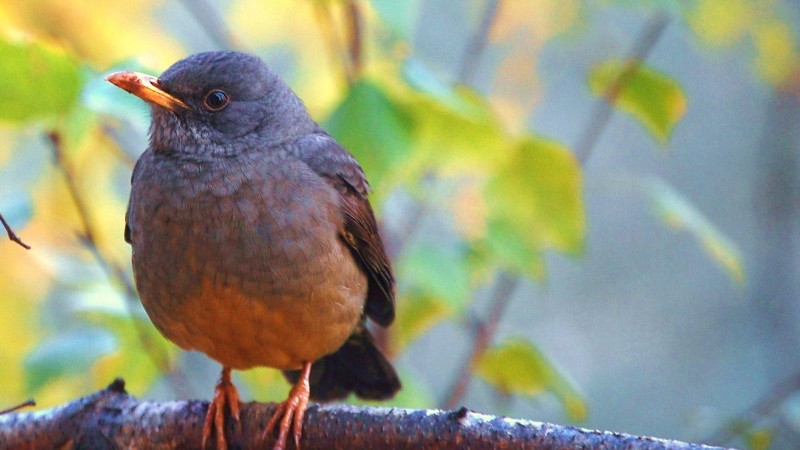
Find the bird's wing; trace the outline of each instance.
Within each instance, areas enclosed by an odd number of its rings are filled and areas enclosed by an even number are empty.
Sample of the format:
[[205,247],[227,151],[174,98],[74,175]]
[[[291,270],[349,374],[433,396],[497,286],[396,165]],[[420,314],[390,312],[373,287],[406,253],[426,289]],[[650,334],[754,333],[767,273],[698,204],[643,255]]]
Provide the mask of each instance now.
[[350,153],[329,136],[318,134],[302,139],[293,150],[299,158],[315,172],[329,182],[339,192],[344,221],[344,228],[341,233],[341,238],[348,246],[368,277],[368,291],[365,309],[368,317],[383,326],[388,326],[394,320],[394,294],[395,282],[390,263],[383,244],[372,208],[367,198],[369,187],[362,168]]

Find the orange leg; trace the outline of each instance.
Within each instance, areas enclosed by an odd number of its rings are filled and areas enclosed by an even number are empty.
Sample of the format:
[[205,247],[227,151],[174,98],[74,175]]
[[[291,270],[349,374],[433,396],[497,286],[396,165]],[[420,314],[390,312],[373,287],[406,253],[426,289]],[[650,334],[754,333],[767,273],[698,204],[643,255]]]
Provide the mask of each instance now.
[[231,381],[231,368],[223,367],[221,377],[216,386],[214,398],[210,404],[204,421],[202,443],[202,449],[205,449],[207,442],[211,435],[213,427],[216,432],[217,443],[216,448],[219,450],[227,450],[227,442],[225,438],[225,407],[227,403],[233,418],[239,427],[241,427],[238,391]]
[[303,364],[301,375],[297,382],[290,392],[287,400],[279,404],[272,417],[268,423],[265,432],[265,437],[280,420],[279,435],[272,450],[284,450],[290,427],[293,428],[293,433],[295,448],[299,450],[304,415],[308,405],[310,392],[309,382],[309,378],[312,362],[307,362]]

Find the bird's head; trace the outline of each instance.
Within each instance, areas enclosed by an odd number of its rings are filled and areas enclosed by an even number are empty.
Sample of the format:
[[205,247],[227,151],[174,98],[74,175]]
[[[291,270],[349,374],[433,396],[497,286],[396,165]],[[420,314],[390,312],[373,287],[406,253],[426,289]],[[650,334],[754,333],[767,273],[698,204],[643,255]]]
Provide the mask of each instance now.
[[151,148],[157,152],[218,156],[240,152],[243,148],[263,148],[313,131],[318,127],[309,116],[302,102],[280,78],[258,57],[238,52],[206,52],[193,55],[175,63],[158,78],[135,72],[118,72],[107,76],[108,81],[148,102],[152,107],[152,122],[150,132]]

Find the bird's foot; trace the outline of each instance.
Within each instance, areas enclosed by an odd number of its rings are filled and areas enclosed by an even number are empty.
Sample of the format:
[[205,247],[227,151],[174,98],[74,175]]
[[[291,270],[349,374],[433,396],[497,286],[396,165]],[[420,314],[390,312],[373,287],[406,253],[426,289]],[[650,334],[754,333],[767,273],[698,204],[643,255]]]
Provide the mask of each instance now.
[[227,442],[225,436],[225,406],[227,404],[233,418],[239,428],[241,428],[239,403],[240,399],[236,388],[231,381],[231,368],[223,368],[221,377],[215,388],[215,394],[213,399],[208,408],[203,427],[202,449],[206,449],[207,442],[212,433],[212,427],[216,433],[216,448],[219,450],[227,450]]
[[285,450],[289,429],[293,427],[293,436],[296,449],[300,450],[300,440],[302,432],[303,419],[308,405],[310,393],[309,378],[311,362],[304,363],[301,375],[294,387],[290,390],[289,397],[285,401],[278,405],[265,430],[264,437],[280,422],[278,437],[273,447],[273,450]]

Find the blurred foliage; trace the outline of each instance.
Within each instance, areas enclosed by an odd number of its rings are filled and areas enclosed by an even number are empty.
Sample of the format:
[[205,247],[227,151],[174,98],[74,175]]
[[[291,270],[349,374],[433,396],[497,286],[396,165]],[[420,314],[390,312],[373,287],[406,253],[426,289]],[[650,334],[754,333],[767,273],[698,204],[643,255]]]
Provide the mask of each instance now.
[[651,203],[654,213],[659,217],[670,227],[677,230],[685,230],[697,239],[703,249],[726,271],[733,281],[739,284],[744,284],[745,276],[741,254],[731,239],[726,236],[684,197],[662,180],[651,178],[644,182],[644,188]]
[[81,76],[78,65],[72,56],[60,49],[54,48],[41,42],[31,42],[20,39],[15,41],[7,40],[0,40],[0,58],[3,62],[0,75],[6,84],[15,88],[4,90],[0,95],[0,100],[7,106],[0,111],[0,120],[22,121],[63,114],[73,105],[76,100],[81,87]]
[[585,420],[587,413],[587,407],[585,402],[566,378],[560,374],[553,364],[530,342],[523,338],[512,338],[489,349],[480,360],[476,369],[476,374],[500,392],[506,395],[518,395],[528,397],[534,397],[548,391],[553,392],[563,404],[565,411],[570,419],[578,421]]
[[[607,97],[621,109],[629,113],[645,125],[652,134],[663,144],[667,141],[674,125],[684,116],[686,109],[686,100],[682,90],[672,78],[643,64],[633,69],[632,62],[608,61],[595,66],[589,75],[589,85],[594,95]],[[624,80],[620,87],[616,80]]]
[[769,429],[758,429],[747,434],[747,443],[750,450],[768,450],[772,444],[773,436],[773,431]]
[[694,7],[687,11],[689,25],[700,39],[710,45],[721,47],[731,47],[743,39],[749,39],[753,46],[754,69],[766,81],[776,85],[786,84],[798,69],[798,55],[796,33],[781,15],[779,3],[772,1],[736,0],[701,0],[694,3]]
[[[423,2],[358,1],[365,32],[361,37],[366,66],[350,85],[343,75],[347,23],[340,1],[235,0],[221,12],[239,41],[277,66],[326,128],[360,160],[374,189],[373,202],[380,216],[397,196],[407,196],[424,220],[384,224],[393,251],[399,284],[398,321],[389,331],[388,342],[395,355],[402,354],[415,340],[447,320],[461,320],[500,269],[540,281],[545,280],[545,252],[581,255],[587,230],[583,199],[583,172],[568,146],[527,129],[527,119],[538,100],[538,52],[551,40],[582,27],[597,7],[579,1],[503,2],[488,37],[497,71],[488,91],[478,92],[445,77],[413,56],[413,39]],[[136,394],[165,381],[165,370],[191,372],[178,350],[158,335],[139,306],[121,293],[120,282],[99,269],[97,257],[122,266],[130,279],[129,249],[121,240],[132,160],[146,147],[147,106],[103,81],[106,73],[120,68],[158,72],[179,58],[198,49],[181,43],[161,18],[166,2],[143,0],[123,2],[48,0],[0,2],[0,22],[6,34],[0,41],[0,83],[5,101],[0,116],[0,211],[33,248],[28,254],[9,242],[0,246],[0,304],[4,325],[0,329],[1,406],[34,395],[42,406],[60,403],[107,384],[112,376],[123,375]],[[754,2],[703,0],[675,7],[702,42],[723,47],[746,37],[753,40],[754,65],[767,82],[780,83],[796,68],[795,33],[769,5],[756,8]],[[588,408],[580,393],[533,342],[512,338],[490,348],[480,360],[476,374],[501,393],[526,397],[555,396],[570,420],[584,420]],[[639,120],[658,142],[664,143],[687,109],[686,95],[666,69],[643,65],[628,75],[613,105]],[[745,279],[737,247],[686,199],[661,181],[643,185],[658,216],[671,227],[688,230],[737,283]],[[590,92],[603,97],[629,66],[619,56],[597,63],[586,76]],[[256,370],[238,375],[257,399],[278,399],[287,391],[275,370]],[[74,170],[76,188],[89,207],[88,219],[97,240],[96,250],[83,245],[81,220],[69,195],[59,163]],[[425,382],[412,368],[400,367],[406,389],[393,403],[402,406],[434,406]],[[45,134],[52,130],[63,136],[65,160],[53,163]],[[477,25],[481,8],[471,7]],[[168,367],[160,366],[156,355],[163,355]]]

